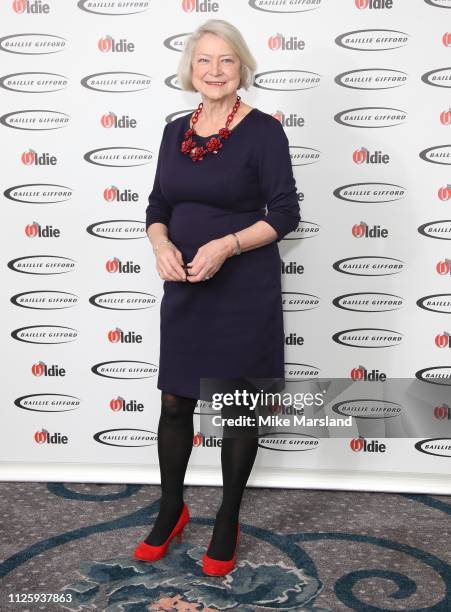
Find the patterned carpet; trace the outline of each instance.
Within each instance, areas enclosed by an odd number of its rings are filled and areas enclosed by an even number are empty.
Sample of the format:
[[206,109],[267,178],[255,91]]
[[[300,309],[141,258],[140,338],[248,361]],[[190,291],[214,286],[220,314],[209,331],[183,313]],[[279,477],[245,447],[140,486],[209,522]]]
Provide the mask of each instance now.
[[[154,564],[135,561],[131,551],[146,536],[158,508],[159,490],[157,486],[19,482],[0,484],[1,524],[1,611],[56,610],[124,612],[237,610],[245,612],[266,610],[327,611],[353,610],[366,611],[396,610],[447,612],[451,611],[451,496],[334,491],[265,489],[247,488],[240,516],[242,534],[236,568],[227,578],[204,577],[200,561],[210,538],[214,515],[219,504],[220,488],[186,486],[185,498],[192,516],[181,545],[173,542],[167,556]],[[66,601],[26,603],[27,594],[50,594]]]

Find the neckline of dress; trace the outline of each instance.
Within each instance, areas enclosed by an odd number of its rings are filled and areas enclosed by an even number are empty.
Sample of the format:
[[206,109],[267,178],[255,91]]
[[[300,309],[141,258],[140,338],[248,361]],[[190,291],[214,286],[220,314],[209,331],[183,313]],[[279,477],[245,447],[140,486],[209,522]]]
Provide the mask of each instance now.
[[[235,127],[230,130],[232,133],[244,122],[245,122],[246,118],[254,112],[252,111],[256,111],[258,109],[254,106],[241,120]],[[203,139],[208,139],[219,135],[219,133],[209,134],[211,135],[206,136],[202,136],[196,133],[196,137]],[[187,128],[189,127],[192,114],[187,115]]]

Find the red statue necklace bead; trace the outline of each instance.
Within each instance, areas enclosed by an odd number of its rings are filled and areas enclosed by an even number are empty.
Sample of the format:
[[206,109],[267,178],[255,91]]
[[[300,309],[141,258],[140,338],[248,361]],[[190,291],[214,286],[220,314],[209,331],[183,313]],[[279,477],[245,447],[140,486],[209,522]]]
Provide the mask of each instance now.
[[206,142],[205,146],[200,146],[193,137],[196,133],[194,127],[203,108],[203,102],[200,102],[192,118],[192,127],[187,130],[184,135],[184,139],[179,150],[185,155],[189,155],[193,162],[202,160],[207,153],[217,154],[222,147],[222,139],[227,140],[233,132],[227,128],[229,126],[240,105],[241,97],[238,95],[231,113],[228,115],[225,127],[220,129],[217,136],[213,136]]

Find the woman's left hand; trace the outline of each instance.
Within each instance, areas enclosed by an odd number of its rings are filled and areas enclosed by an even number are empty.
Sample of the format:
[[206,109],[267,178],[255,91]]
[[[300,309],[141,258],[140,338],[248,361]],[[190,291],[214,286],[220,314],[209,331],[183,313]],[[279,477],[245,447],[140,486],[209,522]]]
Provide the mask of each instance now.
[[192,260],[186,264],[187,276],[187,281],[192,282],[198,282],[206,280],[213,277],[216,272],[220,269],[224,262],[231,254],[231,245],[230,236],[226,238],[214,239],[201,246]]

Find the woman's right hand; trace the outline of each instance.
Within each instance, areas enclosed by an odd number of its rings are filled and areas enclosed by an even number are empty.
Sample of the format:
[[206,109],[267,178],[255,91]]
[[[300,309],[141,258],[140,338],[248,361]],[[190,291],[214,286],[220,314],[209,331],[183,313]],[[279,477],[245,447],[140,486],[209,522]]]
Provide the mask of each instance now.
[[155,252],[156,260],[156,267],[159,274],[163,280],[182,281],[186,281],[186,272],[184,267],[183,256],[179,249],[171,242],[167,243],[162,243]]

